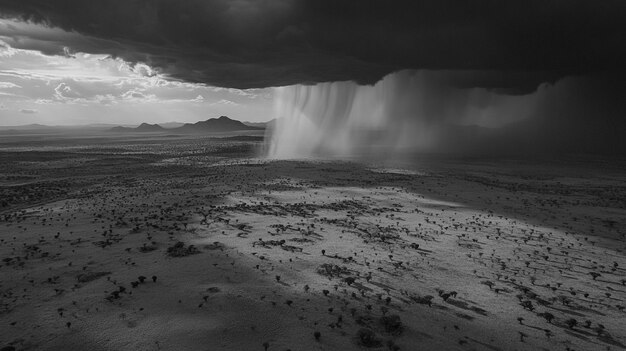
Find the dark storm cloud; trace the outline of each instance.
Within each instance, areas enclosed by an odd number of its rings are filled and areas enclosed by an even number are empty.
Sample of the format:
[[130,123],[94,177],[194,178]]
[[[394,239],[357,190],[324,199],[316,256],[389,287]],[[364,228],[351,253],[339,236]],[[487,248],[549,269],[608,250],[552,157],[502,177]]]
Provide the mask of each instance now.
[[[592,1],[572,0],[490,0],[472,1],[450,0],[424,1],[258,0],[54,0],[0,0],[0,14],[5,17],[16,17],[61,28],[79,34],[51,40],[57,45],[70,47],[76,51],[111,54],[135,62],[146,62],[179,79],[227,87],[247,88],[343,80],[352,80],[362,83],[373,83],[389,72],[407,68],[468,70],[468,75],[457,83],[465,87],[485,87],[511,93],[532,92],[540,82],[553,82],[564,75],[619,69],[626,60],[626,2],[617,0]],[[48,52],[56,51],[41,41],[28,43],[32,46],[40,45]]]

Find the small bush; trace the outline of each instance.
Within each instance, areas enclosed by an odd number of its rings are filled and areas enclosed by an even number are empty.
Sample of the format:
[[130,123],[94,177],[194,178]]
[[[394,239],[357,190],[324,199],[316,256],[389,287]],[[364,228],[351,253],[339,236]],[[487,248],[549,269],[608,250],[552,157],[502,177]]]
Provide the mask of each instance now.
[[370,348],[379,347],[382,345],[382,342],[371,329],[362,328],[357,331],[357,340],[360,345]]
[[174,257],[181,257],[188,256],[194,254],[196,254],[200,252],[194,245],[190,245],[186,247],[185,246],[183,242],[177,242],[177,243],[167,249],[167,252],[169,256]]
[[577,321],[575,319],[571,318],[572,319],[568,319],[565,323],[570,329],[572,329],[577,326]]
[[143,253],[152,252],[150,251],[154,251],[158,248],[154,245],[148,245],[144,244],[143,246],[139,247],[139,251]]
[[391,334],[394,335],[399,335],[402,333],[403,329],[403,325],[399,316],[394,314],[395,315],[384,316],[380,318],[380,322],[383,326],[386,332]]
[[209,250],[220,250],[224,248],[224,245],[221,243],[216,241],[210,244],[205,245],[203,248]]
[[415,295],[416,296],[411,296],[411,299],[416,302],[422,304],[424,304],[430,306],[432,305],[432,299],[435,298],[431,295],[427,295],[423,296]]
[[78,282],[82,283],[86,283],[100,278],[107,275],[111,274],[111,272],[91,272],[93,273],[79,274],[77,278]]

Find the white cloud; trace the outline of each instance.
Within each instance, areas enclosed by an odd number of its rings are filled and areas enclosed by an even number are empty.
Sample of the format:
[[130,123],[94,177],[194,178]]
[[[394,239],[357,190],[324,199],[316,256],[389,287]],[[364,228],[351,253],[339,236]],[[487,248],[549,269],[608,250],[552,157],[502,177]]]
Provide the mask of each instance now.
[[117,103],[116,98],[116,97],[110,94],[105,94],[107,95],[96,95],[93,100],[103,105],[112,105]]
[[0,57],[4,57],[5,58],[13,56],[17,51],[18,50],[14,49],[11,47],[4,41],[0,39]]
[[211,104],[212,105],[230,105],[232,106],[239,105],[239,104],[230,100],[224,99],[222,99],[218,101]]
[[[51,29],[27,23],[16,23],[0,19],[0,104],[5,105],[0,124],[20,124],[27,110],[39,111],[29,119],[35,123],[51,123],[55,124],[74,123],[108,122],[112,120],[150,122],[147,118],[157,121],[171,121],[176,114],[178,119],[190,122],[206,119],[206,115],[226,115],[247,120],[268,120],[273,102],[263,97],[271,93],[271,89],[253,89],[247,90],[219,88],[171,79],[145,63],[133,64],[107,55],[76,52],[71,48],[61,48],[57,51],[40,49],[45,41],[50,41],[57,35],[73,35],[69,33],[48,33]],[[14,26],[36,32],[42,43],[18,42]]]
[[252,99],[256,99],[259,95],[259,91],[260,92],[267,90],[268,89],[247,89],[245,90],[232,88],[212,87],[210,87],[210,89],[216,92],[227,92],[231,94],[237,95],[245,97]]
[[158,98],[153,94],[148,94],[144,93],[144,91],[137,89],[133,89],[135,90],[130,90],[126,92],[121,95],[121,98],[125,100],[130,100],[134,102],[159,102]]
[[81,94],[73,90],[72,89],[68,84],[64,83],[60,83],[54,90],[54,97],[59,100],[62,101],[66,101],[75,99],[81,97]]
[[0,82],[0,89],[7,89],[16,88],[20,88],[20,86],[14,83],[10,82]]
[[202,95],[198,95],[195,99],[190,100],[190,101],[197,102],[204,102],[205,100],[203,96]]
[[136,63],[133,68],[132,66],[132,71],[137,75],[141,77],[152,77],[157,75],[157,73],[154,69],[147,65],[142,63]]

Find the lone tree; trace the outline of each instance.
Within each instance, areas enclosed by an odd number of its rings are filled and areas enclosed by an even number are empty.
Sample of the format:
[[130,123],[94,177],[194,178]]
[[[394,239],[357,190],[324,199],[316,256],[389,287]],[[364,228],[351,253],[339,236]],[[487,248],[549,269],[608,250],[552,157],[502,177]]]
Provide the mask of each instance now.
[[319,341],[321,337],[321,333],[319,331],[315,331],[314,334],[315,340],[318,341]]

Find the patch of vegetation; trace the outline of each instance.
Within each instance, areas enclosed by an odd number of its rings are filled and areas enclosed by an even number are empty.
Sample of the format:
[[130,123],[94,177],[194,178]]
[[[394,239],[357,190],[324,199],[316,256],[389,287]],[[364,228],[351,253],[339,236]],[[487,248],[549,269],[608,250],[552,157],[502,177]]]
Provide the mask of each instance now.
[[140,252],[145,253],[153,251],[157,249],[158,248],[154,245],[151,245],[143,244],[139,249]]
[[350,273],[347,267],[343,266],[333,265],[335,264],[324,263],[317,269],[317,273],[324,276],[331,277],[339,277],[343,275],[349,275]]
[[400,335],[403,330],[403,325],[399,316],[394,314],[394,315],[383,316],[380,318],[380,322],[384,328],[387,333],[394,335]]
[[83,283],[91,282],[92,281],[96,280],[104,276],[111,274],[111,272],[90,272],[92,273],[87,273],[78,275],[77,278],[78,282]]
[[193,245],[185,246],[184,243],[179,241],[175,244],[167,249],[167,254],[172,257],[183,257],[188,256],[194,254],[200,253],[200,251]]
[[430,306],[432,305],[432,299],[435,297],[431,295],[419,296],[421,295],[413,295],[415,296],[411,296],[411,299],[416,302],[420,304],[424,304]]
[[360,328],[357,333],[357,343],[362,346],[369,348],[374,348],[382,346],[382,342],[371,329],[365,328]]
[[[204,246],[203,248],[209,250],[220,250],[224,248],[224,245],[221,243],[216,241],[210,244]],[[191,246],[193,246],[192,244]]]

